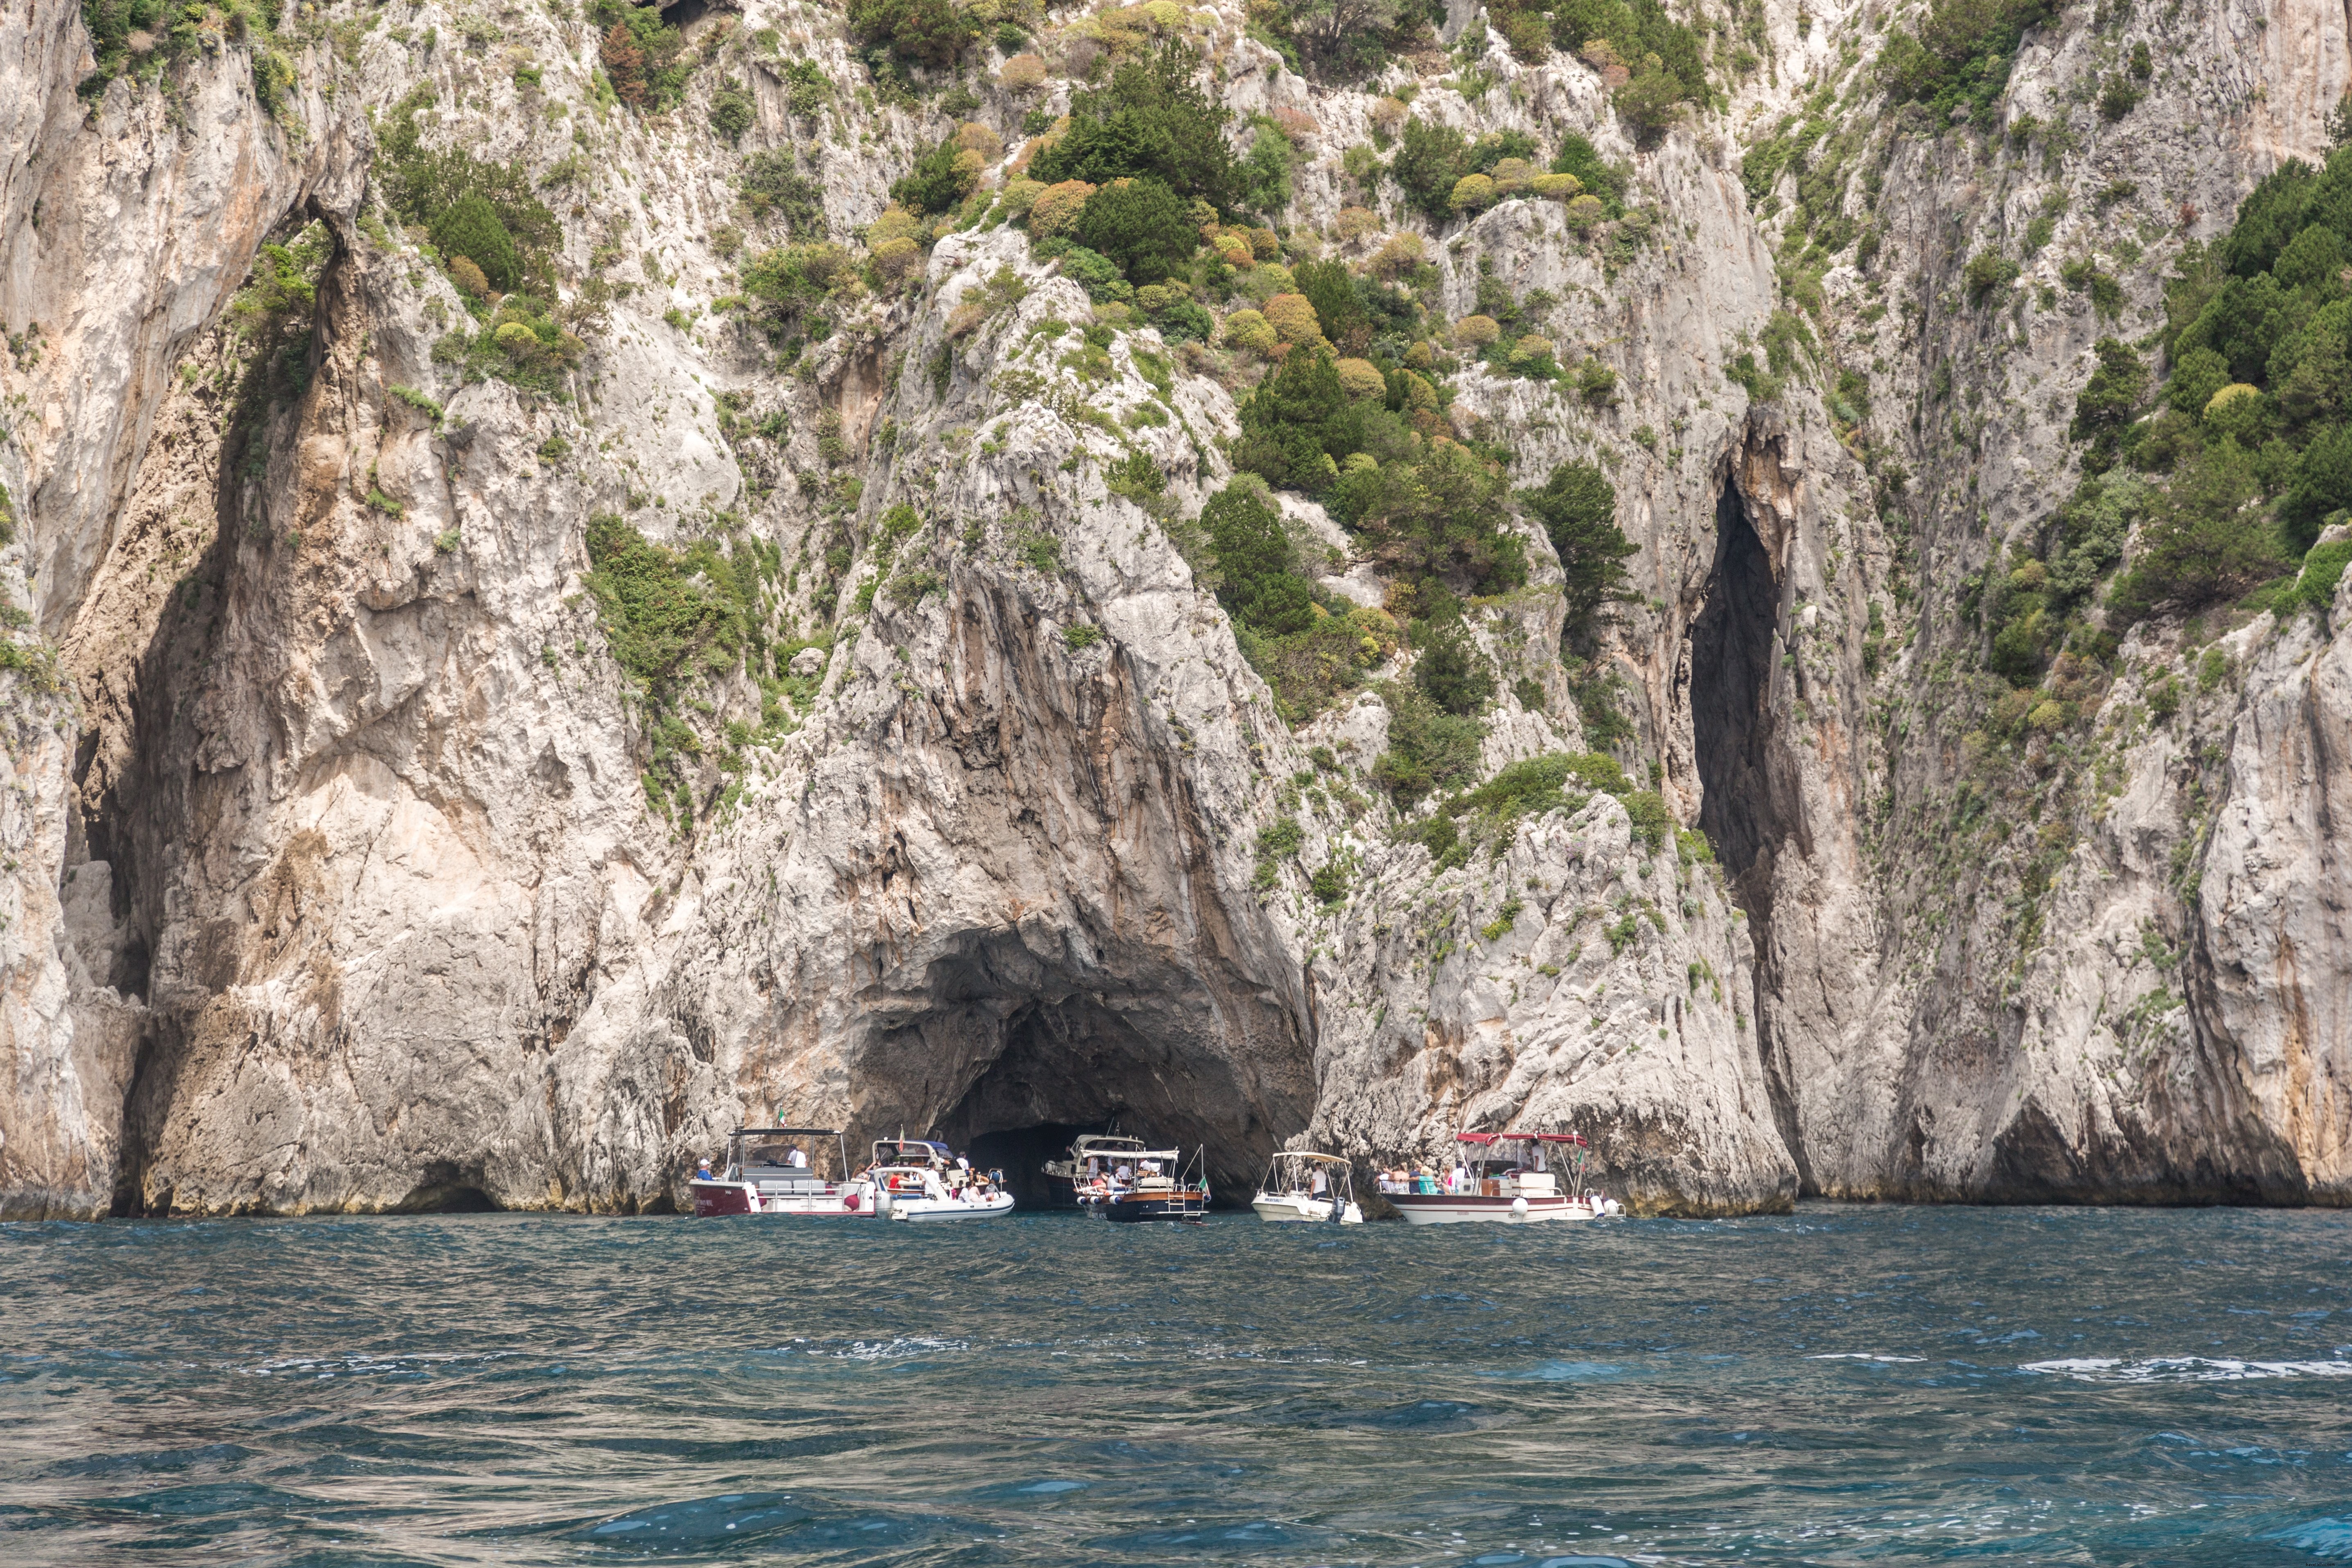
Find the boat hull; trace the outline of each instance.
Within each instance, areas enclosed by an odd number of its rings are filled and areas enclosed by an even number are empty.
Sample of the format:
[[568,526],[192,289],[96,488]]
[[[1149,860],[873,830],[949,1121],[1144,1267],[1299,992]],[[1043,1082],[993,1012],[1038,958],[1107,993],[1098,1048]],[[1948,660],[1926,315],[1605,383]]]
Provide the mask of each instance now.
[[1171,1222],[1198,1222],[1205,1218],[1206,1194],[1198,1192],[1147,1194],[1121,1194],[1106,1198],[1094,1208],[1097,1216],[1115,1223]]
[[887,1208],[887,1218],[904,1223],[935,1223],[993,1217],[1011,1212],[1016,1205],[1010,1194],[999,1193],[987,1198],[969,1200],[961,1198],[892,1197]]
[[[1253,1200],[1253,1209],[1261,1220],[1269,1223],[1332,1223],[1332,1205],[1331,1199],[1298,1194],[1272,1194],[1261,1192]],[[1346,1225],[1364,1223],[1360,1206],[1351,1203],[1346,1205],[1339,1222]]]
[[1392,1194],[1387,1198],[1409,1225],[1466,1223],[1534,1224],[1553,1221],[1592,1219],[1594,1211],[1583,1202],[1564,1195],[1516,1197],[1465,1194]]
[[689,1194],[696,1217],[726,1217],[730,1216],[874,1218],[873,1205],[862,1186],[856,1184],[820,1191],[762,1192],[754,1183],[697,1180],[689,1183]]

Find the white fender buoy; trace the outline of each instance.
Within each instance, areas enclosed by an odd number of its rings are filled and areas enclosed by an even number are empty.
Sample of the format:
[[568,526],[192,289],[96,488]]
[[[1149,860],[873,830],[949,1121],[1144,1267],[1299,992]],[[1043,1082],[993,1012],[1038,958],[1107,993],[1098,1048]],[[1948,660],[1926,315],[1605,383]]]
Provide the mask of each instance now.
[[1525,1221],[1529,1211],[1529,1206],[1524,1195],[1514,1199],[1511,1207],[1511,1213],[1515,1221]]

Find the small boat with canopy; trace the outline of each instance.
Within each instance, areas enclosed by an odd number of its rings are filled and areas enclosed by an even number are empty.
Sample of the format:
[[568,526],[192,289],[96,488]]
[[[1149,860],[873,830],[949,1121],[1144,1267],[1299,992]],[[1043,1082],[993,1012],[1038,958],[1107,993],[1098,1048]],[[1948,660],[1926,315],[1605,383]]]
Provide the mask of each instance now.
[[1260,1219],[1271,1223],[1363,1223],[1363,1214],[1352,1193],[1353,1168],[1349,1162],[1331,1155],[1304,1151],[1280,1151],[1273,1154],[1267,1174],[1251,1205]]
[[1400,1181],[1383,1181],[1383,1194],[1410,1225],[1478,1222],[1528,1224],[1553,1220],[1586,1220],[1623,1212],[1616,1202],[1586,1188],[1589,1144],[1574,1132],[1507,1131],[1496,1132],[1471,1131],[1456,1134],[1457,1155],[1451,1172],[1414,1171]]
[[1180,1170],[1180,1149],[1141,1150],[1135,1158],[1131,1177],[1116,1172],[1094,1212],[1106,1220],[1122,1223],[1161,1221],[1198,1223],[1204,1220],[1210,1194],[1207,1180],[1201,1169],[1204,1151],[1196,1151],[1190,1167]]
[[1148,1142],[1141,1138],[1113,1132],[1080,1134],[1069,1147],[1066,1159],[1047,1163],[1042,1169],[1046,1175],[1069,1183],[1072,1194],[1080,1207],[1090,1213],[1097,1212],[1122,1168],[1128,1172],[1126,1180],[1131,1182],[1136,1166],[1148,1152]]

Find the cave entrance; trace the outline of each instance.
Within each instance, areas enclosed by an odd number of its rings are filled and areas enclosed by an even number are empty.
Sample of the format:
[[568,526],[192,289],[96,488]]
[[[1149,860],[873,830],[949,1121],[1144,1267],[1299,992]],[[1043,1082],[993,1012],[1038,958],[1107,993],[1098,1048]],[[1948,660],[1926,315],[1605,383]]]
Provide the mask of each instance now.
[[1690,697],[1695,757],[1702,790],[1700,822],[1753,922],[1766,912],[1748,906],[1759,894],[1748,875],[1780,837],[1767,765],[1772,729],[1769,701],[1779,611],[1779,592],[1770,560],[1735,484],[1727,479],[1717,506],[1717,550],[1703,607],[1690,628]]
[[1076,986],[1006,941],[982,941],[978,949],[932,967],[929,1005],[869,1037],[852,1062],[852,1078],[866,1087],[855,1120],[858,1136],[933,1133],[982,1167],[1002,1167],[1015,1199],[1029,1209],[1074,1206],[1042,1173],[1080,1132],[1115,1131],[1204,1155],[1213,1201],[1223,1207],[1245,1205],[1272,1150],[1305,1127],[1313,1109],[1312,1056],[1303,1031],[1278,997],[1253,987],[1224,986],[1180,966],[1096,967]]
[[1002,1167],[1016,1199],[1029,1208],[1076,1208],[1073,1199],[1042,1173],[1045,1163],[1065,1157],[1071,1141],[1082,1132],[1114,1131],[1182,1149],[1189,1163],[1195,1150],[1205,1150],[1213,1201],[1224,1207],[1246,1204],[1254,1180],[1279,1139],[1252,1103],[1254,1097],[1221,1053],[1201,1051],[1188,1030],[1160,1028],[1081,994],[1024,1006],[1005,1021],[1001,1050],[939,1122],[940,1130],[959,1152],[970,1149],[974,1163]]
[[1705,600],[1689,633],[1688,697],[1696,765],[1702,790],[1699,821],[1723,866],[1732,898],[1747,917],[1754,986],[1750,1016],[1773,1118],[1798,1170],[1801,1193],[1817,1192],[1803,1148],[1786,1064],[1773,1048],[1769,998],[1777,994],[1771,933],[1775,859],[1782,843],[1801,827],[1792,773],[1783,767],[1773,703],[1773,684],[1780,650],[1780,591],[1771,560],[1736,484],[1727,476],[1717,505],[1717,548]]

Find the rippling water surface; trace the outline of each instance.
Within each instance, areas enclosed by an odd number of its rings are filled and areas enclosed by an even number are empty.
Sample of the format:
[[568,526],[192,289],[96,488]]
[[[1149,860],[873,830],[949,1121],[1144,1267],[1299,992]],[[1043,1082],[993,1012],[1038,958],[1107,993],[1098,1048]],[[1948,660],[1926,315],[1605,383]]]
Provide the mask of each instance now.
[[2309,1564],[2352,1558],[2352,1214],[1806,1207],[1790,1218],[1538,1226],[1273,1226],[1223,1215],[1202,1227],[1114,1226],[1055,1215],[920,1228],[878,1223],[480,1216],[0,1227],[0,1563],[593,1563],[644,1559],[736,1563],[1923,1563]]

